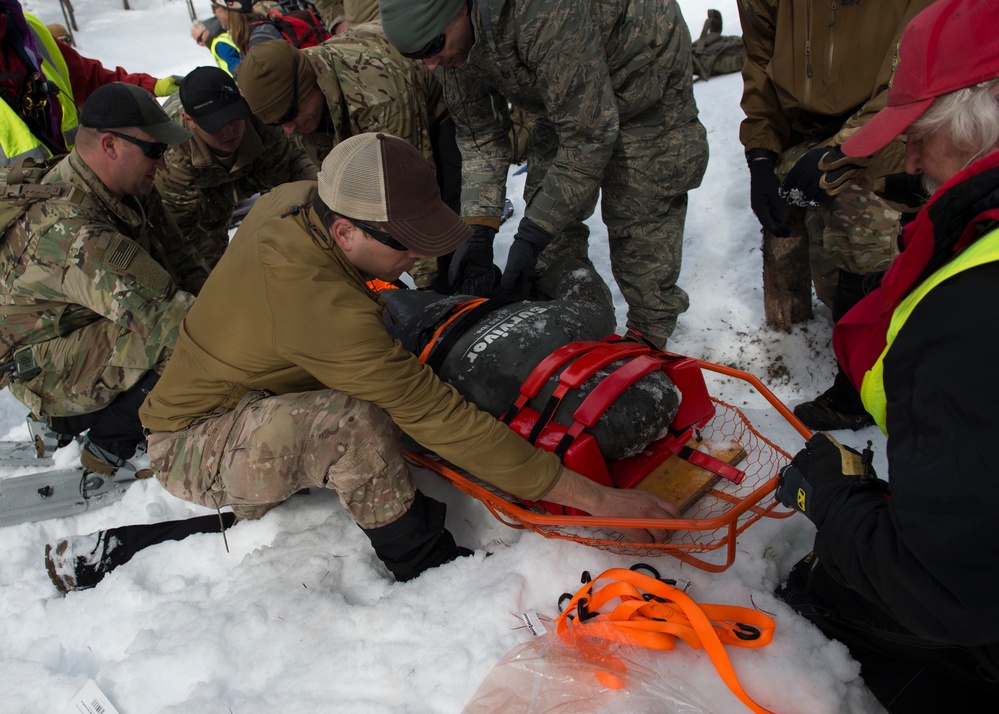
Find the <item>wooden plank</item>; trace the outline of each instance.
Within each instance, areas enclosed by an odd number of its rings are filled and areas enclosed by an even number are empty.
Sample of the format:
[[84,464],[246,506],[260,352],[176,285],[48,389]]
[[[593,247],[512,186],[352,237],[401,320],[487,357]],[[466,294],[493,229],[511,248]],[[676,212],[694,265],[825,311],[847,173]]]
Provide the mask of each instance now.
[[[722,478],[717,475],[672,454],[644,478],[635,487],[658,495],[676,504],[682,513],[687,510],[710,490]],[[716,442],[692,438],[686,443],[689,447],[711,455],[730,465],[736,465],[746,458],[746,451],[736,440]]]

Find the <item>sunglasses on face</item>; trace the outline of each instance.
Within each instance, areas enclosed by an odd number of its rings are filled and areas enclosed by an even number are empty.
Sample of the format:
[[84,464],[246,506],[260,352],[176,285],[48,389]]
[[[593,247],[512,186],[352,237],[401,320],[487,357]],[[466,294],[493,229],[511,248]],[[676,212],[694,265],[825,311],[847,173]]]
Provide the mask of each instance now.
[[150,142],[133,137],[129,135],[110,130],[106,132],[140,148],[145,156],[152,160],[157,160],[163,157],[169,145],[162,142]]
[[352,223],[377,241],[396,251],[407,251],[411,249],[402,244],[387,233],[378,230],[362,222],[353,219],[349,219]]
[[299,113],[298,104],[298,83],[297,79],[298,75],[299,59],[296,55],[294,61],[291,81],[293,89],[292,99],[289,108],[284,115],[274,122],[271,122],[270,126],[281,126],[295,120]]
[[404,57],[415,60],[421,60],[435,55],[440,53],[444,47],[446,40],[446,35],[441,33],[422,48],[414,51],[401,53]]

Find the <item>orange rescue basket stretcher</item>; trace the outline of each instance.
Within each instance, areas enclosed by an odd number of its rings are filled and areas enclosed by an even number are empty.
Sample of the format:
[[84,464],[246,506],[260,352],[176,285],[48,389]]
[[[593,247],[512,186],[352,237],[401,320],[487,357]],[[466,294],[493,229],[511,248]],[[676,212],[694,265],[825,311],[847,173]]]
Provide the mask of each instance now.
[[[757,431],[740,409],[710,396],[714,408],[712,417],[693,430],[694,440],[686,443],[737,443],[745,453],[737,465],[742,475],[737,482],[727,478],[714,478],[684,511],[682,518],[666,519],[596,517],[579,513],[556,514],[545,511],[536,504],[529,505],[502,491],[458,471],[446,463],[427,455],[406,452],[407,459],[413,464],[436,473],[484,505],[500,521],[511,528],[531,530],[545,537],[568,540],[630,556],[671,555],[697,568],[711,572],[723,572],[735,561],[737,535],[762,518],[786,518],[795,512],[781,507],[773,497],[779,468],[791,459],[790,455]],[[812,434],[775,395],[756,377],[746,372],[696,359],[700,369],[749,383],[805,440]],[[624,539],[614,528],[663,529],[674,533],[668,542],[656,544],[637,543]],[[706,555],[721,551],[723,562],[716,556],[709,559]]]

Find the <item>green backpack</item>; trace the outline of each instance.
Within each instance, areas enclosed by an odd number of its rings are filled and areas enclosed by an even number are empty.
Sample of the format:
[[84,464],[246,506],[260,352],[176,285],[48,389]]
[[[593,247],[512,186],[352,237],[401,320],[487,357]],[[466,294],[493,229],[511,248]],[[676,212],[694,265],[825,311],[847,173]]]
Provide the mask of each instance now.
[[720,11],[712,9],[707,11],[708,16],[699,39],[692,44],[693,73],[699,79],[706,80],[713,76],[741,71],[746,58],[745,48],[741,36],[722,36],[722,17]]

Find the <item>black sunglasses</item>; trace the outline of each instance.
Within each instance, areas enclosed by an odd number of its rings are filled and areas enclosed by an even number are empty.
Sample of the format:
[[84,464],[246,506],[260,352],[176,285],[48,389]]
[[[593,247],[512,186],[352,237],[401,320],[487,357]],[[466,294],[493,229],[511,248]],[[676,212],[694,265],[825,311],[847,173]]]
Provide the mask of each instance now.
[[269,123],[272,126],[280,126],[292,121],[297,117],[299,112],[298,105],[298,75],[299,57],[296,55],[294,59],[291,83],[292,81],[293,92],[290,107],[284,115],[274,122]]
[[161,159],[170,145],[162,142],[150,142],[125,134],[110,130],[105,131],[112,135],[139,147],[147,158],[154,160]]
[[402,244],[387,233],[378,230],[362,222],[352,219],[348,219],[356,226],[372,237],[372,238],[394,250],[399,251],[410,251],[408,247]]
[[404,57],[415,60],[421,60],[439,54],[444,47],[446,40],[446,35],[441,33],[422,48],[414,51],[401,53]]

